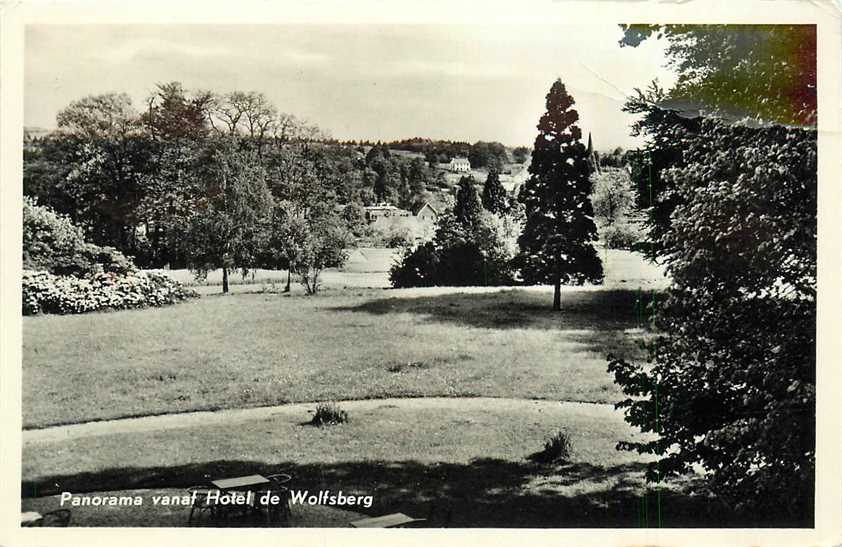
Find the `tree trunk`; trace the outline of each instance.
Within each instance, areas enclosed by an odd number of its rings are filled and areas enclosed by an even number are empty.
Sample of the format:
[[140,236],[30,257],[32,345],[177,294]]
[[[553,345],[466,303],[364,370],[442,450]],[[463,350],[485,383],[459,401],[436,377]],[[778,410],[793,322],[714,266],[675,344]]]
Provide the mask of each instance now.
[[228,273],[228,269],[227,266],[223,266],[222,270],[223,272],[222,288],[223,294],[227,294],[229,291]]
[[288,274],[287,279],[286,286],[283,292],[288,294],[291,290],[291,266],[288,270]]
[[560,311],[561,298],[560,289],[560,281],[557,277],[554,284],[554,288],[553,311]]

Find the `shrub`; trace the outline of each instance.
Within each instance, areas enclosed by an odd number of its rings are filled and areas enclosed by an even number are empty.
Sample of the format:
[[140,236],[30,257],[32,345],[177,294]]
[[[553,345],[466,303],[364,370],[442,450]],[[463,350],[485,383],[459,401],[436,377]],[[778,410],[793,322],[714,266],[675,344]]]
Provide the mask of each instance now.
[[447,211],[439,218],[435,239],[413,249],[407,248],[390,272],[390,281],[394,288],[436,286],[486,286],[509,285],[514,282],[511,261],[514,247],[508,239],[506,231],[507,225],[501,218],[486,211],[472,212],[472,208],[464,207],[465,221],[461,223],[452,211]]
[[111,272],[99,272],[87,278],[82,278],[71,276],[59,276],[46,272],[36,272],[24,270],[22,278],[22,311],[24,315],[33,315],[43,313],[72,314],[109,309],[115,310],[159,306],[176,303],[198,295],[194,291],[185,288],[180,284],[162,273],[137,271],[122,275]]
[[437,278],[437,272],[439,259],[432,242],[428,242],[414,249],[406,247],[397,262],[391,267],[389,277],[391,285],[395,288],[418,287],[427,287],[435,285]]
[[613,225],[602,230],[602,236],[604,245],[610,249],[621,249],[628,250],[632,249],[639,239],[637,232],[629,226]]
[[356,242],[360,246],[386,248],[398,248],[406,246],[412,243],[415,238],[412,232],[408,227],[391,224],[383,226],[367,226]]
[[546,441],[543,450],[534,455],[533,460],[543,463],[567,463],[570,458],[570,452],[572,448],[572,444],[569,434],[562,430],[558,432]]
[[334,403],[329,402],[327,403],[319,403],[316,408],[314,415],[310,423],[315,426],[319,427],[329,425],[336,425],[344,423],[348,421],[348,416],[347,412],[341,409]]
[[22,237],[23,265],[24,269],[47,272],[58,275],[88,276],[101,271],[122,274],[136,271],[134,264],[118,250],[110,247],[101,247],[85,241],[83,230],[77,226],[68,218],[58,214],[47,207],[38,205],[33,199],[25,197],[23,201],[23,224]]

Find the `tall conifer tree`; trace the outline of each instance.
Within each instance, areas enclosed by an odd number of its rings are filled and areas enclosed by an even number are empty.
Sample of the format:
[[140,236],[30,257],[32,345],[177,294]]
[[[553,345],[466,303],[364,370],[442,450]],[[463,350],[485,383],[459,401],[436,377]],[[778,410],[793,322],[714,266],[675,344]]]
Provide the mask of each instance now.
[[507,208],[507,194],[505,189],[500,182],[498,171],[492,167],[483,186],[482,199],[483,206],[489,211],[496,214],[505,212]]
[[602,264],[592,243],[598,238],[589,195],[591,191],[590,170],[587,151],[581,140],[581,131],[576,124],[579,118],[577,111],[572,108],[575,103],[559,78],[552,86],[546,98],[547,111],[540,119],[529,171],[531,176],[523,185],[518,198],[525,206],[526,222],[518,242],[520,250],[517,260],[523,280],[528,284],[554,284],[553,310],[560,310],[560,284],[600,283],[603,277]]

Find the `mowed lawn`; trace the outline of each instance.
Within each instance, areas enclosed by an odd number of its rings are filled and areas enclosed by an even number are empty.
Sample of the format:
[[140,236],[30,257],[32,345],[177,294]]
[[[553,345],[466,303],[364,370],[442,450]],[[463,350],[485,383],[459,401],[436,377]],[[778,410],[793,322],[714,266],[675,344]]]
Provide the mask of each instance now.
[[[644,484],[645,457],[614,449],[618,440],[641,439],[611,407],[527,401],[457,399],[437,400],[424,399],[391,403],[374,401],[361,407],[348,403],[350,422],[322,429],[305,424],[310,417],[306,410],[284,408],[261,419],[63,440],[58,444],[26,443],[23,455],[23,510],[50,511],[60,508],[57,494],[63,491],[143,496],[143,507],[73,507],[74,526],[186,526],[188,508],[152,506],[152,495],[182,493],[187,486],[206,483],[209,478],[287,472],[294,477],[292,489],[373,496],[372,507],[293,506],[292,526],[347,526],[352,520],[394,512],[425,518],[428,527],[612,527],[731,526],[747,522],[734,522],[725,506],[694,491],[697,476],[655,492]],[[569,462],[541,465],[533,460],[546,438],[563,428],[573,443]],[[262,522],[234,521],[226,524],[260,526]]]
[[131,416],[208,409],[245,407],[290,402],[416,396],[488,396],[607,402],[617,401],[621,395],[606,370],[606,354],[639,355],[640,302],[651,298],[650,293],[627,289],[564,288],[562,312],[550,311],[552,294],[544,290],[517,289],[486,291],[447,289],[417,290],[331,289],[316,297],[249,294],[203,297],[190,302],[163,308],[68,316],[24,317],[23,322],[23,416],[25,428]]

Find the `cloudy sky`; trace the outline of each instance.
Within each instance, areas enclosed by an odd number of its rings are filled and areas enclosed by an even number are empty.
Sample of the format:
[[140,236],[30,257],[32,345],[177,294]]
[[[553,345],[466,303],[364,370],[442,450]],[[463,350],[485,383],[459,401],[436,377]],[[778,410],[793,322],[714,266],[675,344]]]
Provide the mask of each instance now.
[[663,44],[649,40],[638,48],[620,48],[617,43],[621,33],[616,25],[595,26],[415,25],[298,25],[185,26],[181,25],[118,25],[32,26],[26,32],[25,67],[25,126],[54,128],[56,113],[72,101],[92,93],[127,92],[139,107],[157,83],[178,80],[188,89],[209,89],[214,91],[253,90],[264,92],[279,109],[309,120],[341,139],[387,140],[420,136],[471,141],[494,140],[510,145],[531,144],[536,134],[535,125],[544,108],[544,98],[554,78],[561,77],[576,100],[583,132],[591,131],[598,150],[634,144],[627,127],[633,119],[620,111],[625,95],[656,77],[668,85],[675,79],[664,67]]

